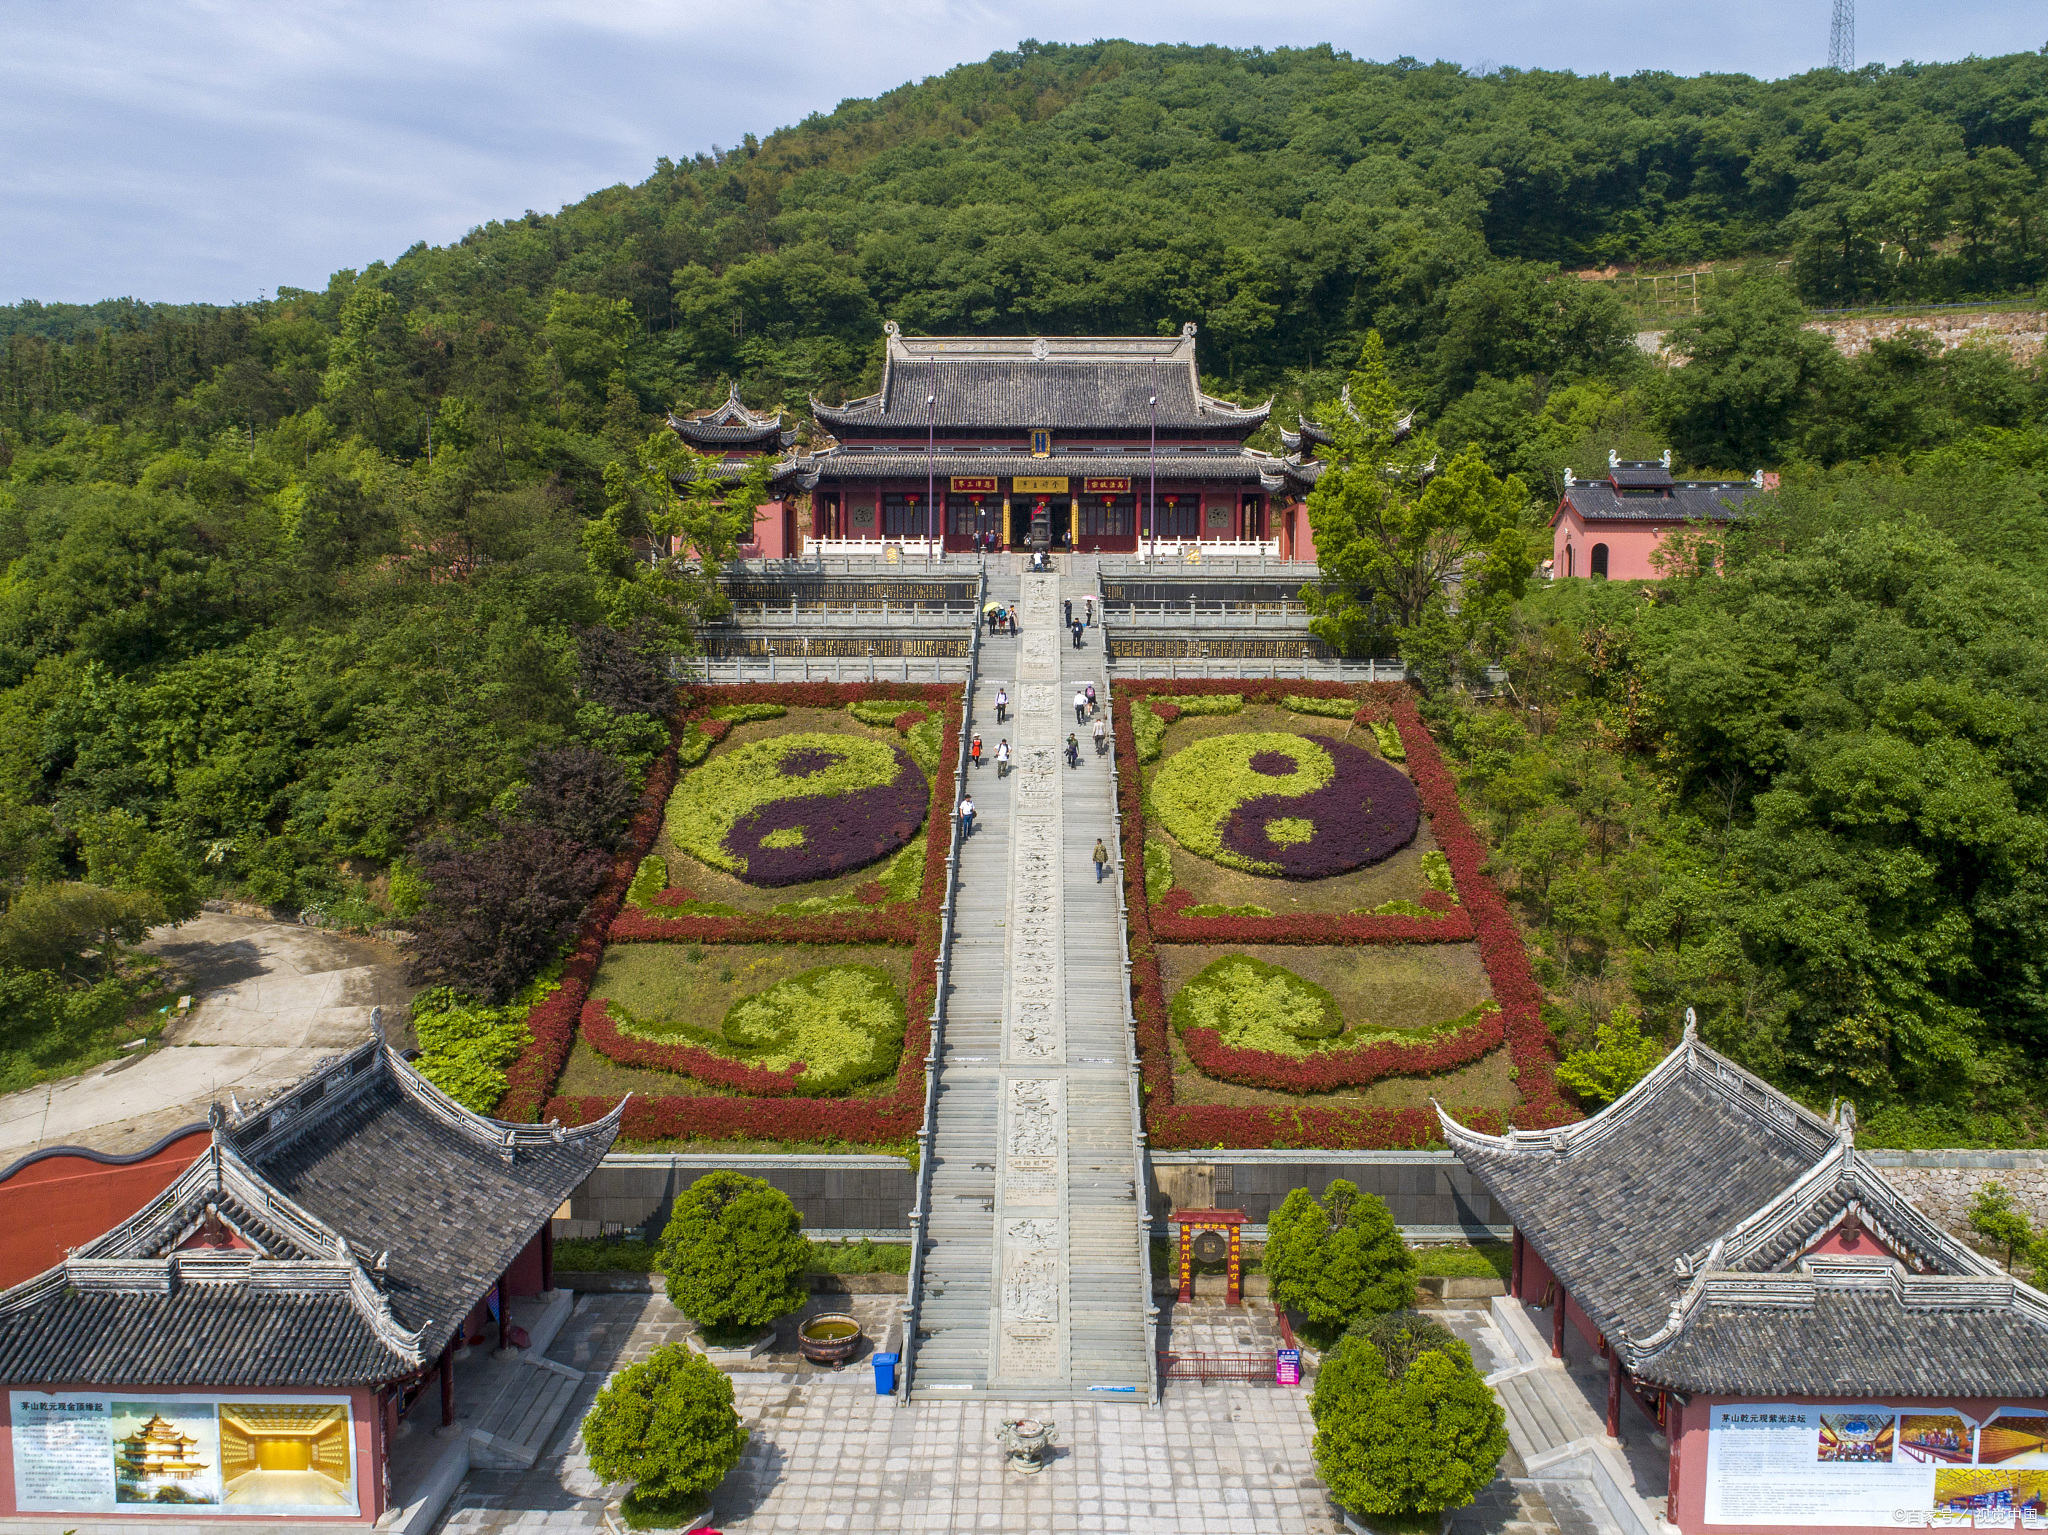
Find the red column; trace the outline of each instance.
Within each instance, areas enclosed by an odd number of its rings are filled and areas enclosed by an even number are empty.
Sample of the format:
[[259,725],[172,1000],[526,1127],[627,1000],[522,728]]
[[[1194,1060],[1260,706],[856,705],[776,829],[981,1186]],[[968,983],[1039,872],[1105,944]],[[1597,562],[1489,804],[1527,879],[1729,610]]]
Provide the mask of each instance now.
[[444,1349],[440,1360],[439,1381],[441,1404],[441,1423],[444,1428],[454,1423],[454,1405],[452,1371],[453,1365],[453,1344]]
[[1184,1223],[1178,1223],[1177,1228],[1179,1234],[1178,1259],[1180,1277],[1179,1302],[1183,1304],[1192,1304],[1193,1291],[1189,1227]]
[[1620,1440],[1621,1392],[1621,1367],[1618,1352],[1610,1351],[1608,1355],[1609,1366],[1608,1379],[1606,1428],[1608,1437]]
[[541,1229],[541,1249],[542,1287],[543,1291],[552,1292],[554,1285],[554,1240],[552,1232],[552,1218]]
[[501,1352],[509,1347],[509,1298],[504,1277],[502,1275],[496,1286],[498,1305],[498,1348]]
[[1517,1226],[1512,1232],[1511,1255],[1511,1295],[1518,1300],[1523,1297],[1523,1281],[1524,1237]]
[[1233,1307],[1241,1304],[1241,1261],[1239,1227],[1233,1224],[1229,1230],[1229,1254],[1226,1304]]
[[1562,1358],[1566,1311],[1568,1306],[1568,1293],[1560,1283],[1555,1290],[1555,1308],[1552,1325],[1552,1358]]
[[1667,1522],[1676,1526],[1679,1522],[1681,1475],[1681,1449],[1684,1407],[1667,1392],[1661,1399],[1665,1408],[1662,1428],[1668,1440],[1667,1503]]

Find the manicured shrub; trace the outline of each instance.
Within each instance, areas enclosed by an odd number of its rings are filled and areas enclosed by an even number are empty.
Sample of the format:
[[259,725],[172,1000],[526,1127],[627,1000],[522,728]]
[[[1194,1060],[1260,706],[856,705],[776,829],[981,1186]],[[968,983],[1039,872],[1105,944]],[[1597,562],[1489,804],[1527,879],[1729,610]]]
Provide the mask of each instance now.
[[551,829],[521,822],[503,827],[497,839],[469,849],[433,842],[417,848],[408,861],[428,885],[429,895],[414,920],[408,949],[413,979],[445,983],[494,1003],[502,1003],[554,956],[576,929],[578,915],[604,878],[605,856]]
[[1351,718],[1356,712],[1356,702],[1349,697],[1324,698],[1287,695],[1281,701],[1282,706],[1291,712],[1334,718]]
[[1218,903],[1200,903],[1180,908],[1184,914],[1196,918],[1237,917],[1265,917],[1273,914],[1271,909],[1254,903],[1235,905],[1226,905]]
[[[1346,1329],[1346,1338],[1362,1338],[1371,1344],[1383,1363],[1386,1380],[1396,1380],[1420,1354],[1433,1349],[1470,1367],[1472,1360],[1469,1345],[1443,1324],[1412,1308],[1367,1315],[1354,1320]],[[1483,1268],[1484,1273],[1491,1276],[1491,1268]]]
[[1350,1336],[1324,1360],[1310,1405],[1318,1428],[1313,1446],[1318,1468],[1334,1499],[1355,1513],[1385,1517],[1429,1515],[1470,1503],[1494,1478],[1509,1444],[1503,1410],[1463,1349],[1427,1348],[1396,1368],[1366,1336]]
[[1348,1179],[1330,1182],[1320,1203],[1304,1189],[1293,1190],[1270,1222],[1264,1261],[1275,1303],[1302,1316],[1306,1333],[1332,1340],[1359,1317],[1413,1307],[1417,1260],[1402,1240],[1384,1201],[1374,1195],[1362,1195]]
[[670,1302],[711,1335],[752,1334],[803,1304],[808,1292],[803,1280],[812,1246],[801,1234],[802,1217],[788,1196],[765,1181],[730,1171],[715,1171],[697,1180],[676,1200],[661,1242],[661,1265]]
[[660,1525],[664,1514],[685,1515],[738,1464],[749,1436],[736,1411],[731,1378],[682,1343],[660,1347],[644,1361],[624,1367],[599,1391],[581,1427],[592,1470],[602,1481],[636,1483],[623,1508],[630,1526]]
[[845,735],[796,732],[730,750],[687,776],[669,803],[667,818],[670,840],[705,863],[730,872],[752,884],[772,887],[829,877],[870,864],[905,844],[924,820],[931,788],[905,750],[882,741]]
[[1161,900],[1172,886],[1173,872],[1170,847],[1154,839],[1146,839],[1143,845],[1143,863],[1146,899],[1152,903]]
[[[871,965],[814,967],[733,1004],[715,1031],[683,1020],[640,1020],[614,1002],[606,1006],[617,1027],[614,1035],[586,1017],[585,1034],[595,1048],[631,1064],[676,1070],[727,1086],[755,1092],[834,1094],[886,1075],[898,1062],[905,1031],[905,1005],[888,973]],[[720,1069],[718,1062],[731,1062],[748,1069],[744,1074]]]
[[678,761],[682,767],[691,768],[698,766],[707,758],[716,740],[697,723],[692,721],[684,730],[678,744]]
[[420,992],[412,1001],[411,1016],[421,1053],[414,1064],[423,1076],[463,1106],[479,1113],[490,1113],[508,1088],[504,1068],[533,1041],[524,1019],[525,1008],[493,1008],[466,1003],[451,988],[439,987]]
[[552,829],[589,847],[607,850],[614,846],[638,799],[638,789],[620,763],[601,752],[583,747],[566,747],[532,754],[525,769],[527,782],[519,796],[519,811],[523,820]]
[[1452,900],[1456,900],[1456,889],[1448,858],[1440,849],[1429,849],[1420,856],[1424,880],[1434,889]]
[[708,711],[709,718],[733,725],[785,717],[787,711],[782,705],[774,703],[756,702],[713,705]]
[[1288,970],[1242,955],[1225,955],[1204,968],[1182,986],[1170,1004],[1174,1026],[1182,1032],[1197,1028],[1211,1030],[1232,1046],[1305,1057],[1318,1043],[1337,1037],[1343,1030],[1343,1021],[1330,993]]
[[1408,779],[1361,749],[1326,737],[1249,732],[1199,740],[1170,758],[1151,785],[1151,802],[1164,828],[1191,851],[1247,872],[1297,879],[1323,878],[1380,861],[1412,840],[1419,825],[1420,803]]
[[1397,763],[1406,761],[1406,753],[1397,724],[1389,720],[1372,720],[1369,724],[1381,753],[1386,760]]
[[909,728],[902,722],[907,715],[913,723],[924,718],[927,712],[921,707],[907,710],[901,700],[891,699],[856,700],[847,706],[847,712],[859,722],[877,728],[895,728],[900,731]]

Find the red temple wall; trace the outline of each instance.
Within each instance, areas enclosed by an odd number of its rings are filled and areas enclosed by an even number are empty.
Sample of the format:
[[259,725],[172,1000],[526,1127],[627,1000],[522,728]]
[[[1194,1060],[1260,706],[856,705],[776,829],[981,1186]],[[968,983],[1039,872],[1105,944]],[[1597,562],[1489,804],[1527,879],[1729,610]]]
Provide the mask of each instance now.
[[214,1508],[174,1505],[150,1512],[25,1512],[17,1509],[11,1413],[0,1415],[0,1516],[45,1521],[56,1531],[90,1521],[124,1520],[141,1524],[174,1524],[188,1530],[201,1523],[250,1526],[372,1524],[383,1511],[385,1442],[378,1390],[373,1387],[300,1388],[296,1389],[139,1385],[113,1389],[82,1383],[50,1384],[9,1382],[9,1392],[40,1391],[52,1396],[117,1395],[124,1397],[197,1396],[232,1402],[295,1401],[310,1395],[349,1397],[354,1430],[352,1475],[360,1513],[333,1516],[225,1514]]
[[67,1250],[101,1236],[143,1207],[207,1150],[211,1133],[200,1125],[133,1161],[111,1162],[67,1148],[18,1166],[0,1185],[0,1288],[13,1286],[63,1261]]

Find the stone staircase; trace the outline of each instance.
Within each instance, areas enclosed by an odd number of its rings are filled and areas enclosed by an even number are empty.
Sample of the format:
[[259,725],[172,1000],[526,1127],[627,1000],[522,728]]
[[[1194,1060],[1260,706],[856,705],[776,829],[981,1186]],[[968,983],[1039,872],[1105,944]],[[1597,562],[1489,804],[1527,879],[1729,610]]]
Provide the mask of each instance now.
[[517,1361],[509,1379],[470,1436],[470,1464],[476,1467],[531,1469],[545,1447],[584,1379],[583,1373],[532,1351]]
[[[1016,769],[1006,782],[985,766],[972,781],[982,823],[962,851],[932,1167],[932,1197],[912,1392],[917,1397],[972,1395],[1050,1400],[1102,1392],[1149,1392],[1148,1336],[1136,1199],[1137,1153],[1131,1118],[1132,1047],[1123,1020],[1124,991],[1115,883],[1095,881],[1089,854],[1097,838],[1117,847],[1108,765],[1084,744],[1080,768],[1069,769],[1061,758],[1075,686],[1090,679],[1107,697],[1097,628],[1085,650],[1073,651],[1060,627],[1056,576],[991,576],[990,597],[1020,600],[1024,634],[987,642],[971,723],[982,732],[985,762],[1007,735]],[[1014,716],[1007,728],[994,721],[994,691],[1008,684]]]

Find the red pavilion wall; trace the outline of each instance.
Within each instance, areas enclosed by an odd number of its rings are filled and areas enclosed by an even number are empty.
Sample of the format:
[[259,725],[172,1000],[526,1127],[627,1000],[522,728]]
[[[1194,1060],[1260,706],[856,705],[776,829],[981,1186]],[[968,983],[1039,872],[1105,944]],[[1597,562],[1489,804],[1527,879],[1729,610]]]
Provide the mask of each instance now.
[[104,1159],[79,1148],[63,1148],[17,1165],[0,1183],[0,1288],[11,1287],[61,1262],[68,1250],[104,1234],[143,1207],[208,1149],[211,1131],[198,1125],[133,1160]]

